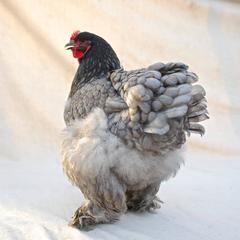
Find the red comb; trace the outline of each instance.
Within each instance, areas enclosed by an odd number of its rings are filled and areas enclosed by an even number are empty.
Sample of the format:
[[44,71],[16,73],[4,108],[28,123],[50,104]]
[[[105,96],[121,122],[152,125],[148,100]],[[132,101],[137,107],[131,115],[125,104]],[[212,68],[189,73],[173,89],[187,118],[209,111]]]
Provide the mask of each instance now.
[[70,39],[70,40],[74,41],[72,40],[76,40],[75,39],[78,35],[80,32],[79,30],[75,31],[74,31],[71,36]]

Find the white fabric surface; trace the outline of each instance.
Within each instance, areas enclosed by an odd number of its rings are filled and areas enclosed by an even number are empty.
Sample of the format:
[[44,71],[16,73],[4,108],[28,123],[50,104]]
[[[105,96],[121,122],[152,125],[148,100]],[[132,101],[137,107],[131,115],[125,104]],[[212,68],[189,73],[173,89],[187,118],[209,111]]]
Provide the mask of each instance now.
[[[235,1],[174,0],[110,1],[93,1],[65,0],[59,1],[1,0],[0,5],[0,94],[1,98],[0,105],[0,239],[147,239],[236,239],[240,232],[238,225],[240,213],[239,203],[240,167],[240,69],[239,65],[240,55],[240,5]],[[115,225],[103,225],[90,232],[81,232],[67,226],[67,222],[75,209],[81,204],[82,196],[78,189],[72,187],[61,171],[59,148],[61,130],[64,126],[63,117],[63,108],[77,64],[69,52],[65,52],[63,46],[69,39],[71,32],[77,29],[96,33],[108,40],[116,51],[126,69],[142,67],[156,62],[181,61],[189,65],[191,70],[199,75],[201,84],[206,88],[211,119],[205,125],[207,132],[203,138],[193,136],[188,142],[186,166],[182,168],[177,177],[163,185],[159,195],[166,204],[155,214],[127,214]]]

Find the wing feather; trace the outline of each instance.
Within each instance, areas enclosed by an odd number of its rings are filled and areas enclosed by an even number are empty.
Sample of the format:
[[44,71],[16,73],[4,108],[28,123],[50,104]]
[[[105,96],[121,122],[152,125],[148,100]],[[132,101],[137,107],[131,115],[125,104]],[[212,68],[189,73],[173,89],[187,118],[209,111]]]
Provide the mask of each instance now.
[[[135,127],[141,133],[139,138],[133,140],[140,149],[150,149],[156,151],[161,151],[165,148],[168,149],[177,148],[185,142],[185,132],[189,133],[191,132],[203,134],[204,130],[203,126],[197,123],[208,118],[208,113],[206,108],[205,91],[201,85],[193,84],[199,80],[196,74],[188,71],[188,67],[182,63],[170,63],[166,64],[160,63],[156,63],[145,69],[141,69],[127,72],[122,69],[117,70],[110,76],[113,86],[117,91],[128,107],[128,114],[131,127]],[[159,137],[155,138],[157,134]]]

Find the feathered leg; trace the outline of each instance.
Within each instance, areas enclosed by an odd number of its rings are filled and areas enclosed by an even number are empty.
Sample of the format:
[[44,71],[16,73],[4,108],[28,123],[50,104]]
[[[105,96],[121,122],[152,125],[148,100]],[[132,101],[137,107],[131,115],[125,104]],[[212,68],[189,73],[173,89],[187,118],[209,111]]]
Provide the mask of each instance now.
[[145,211],[149,211],[160,208],[161,206],[162,201],[156,196],[156,194],[158,191],[160,186],[160,182],[159,182],[152,184],[141,190],[136,190],[138,191],[132,190],[126,192],[127,202],[127,206],[129,210],[138,211],[140,212]]
[[92,227],[97,224],[104,223],[110,223],[118,220],[121,215],[127,211],[126,203],[125,192],[124,188],[118,181],[116,177],[112,175],[108,178],[104,178],[100,175],[96,178],[97,184],[93,184],[91,188],[88,184],[88,190],[85,196],[88,200],[79,208],[76,211],[69,223],[69,225],[81,229],[89,230]]

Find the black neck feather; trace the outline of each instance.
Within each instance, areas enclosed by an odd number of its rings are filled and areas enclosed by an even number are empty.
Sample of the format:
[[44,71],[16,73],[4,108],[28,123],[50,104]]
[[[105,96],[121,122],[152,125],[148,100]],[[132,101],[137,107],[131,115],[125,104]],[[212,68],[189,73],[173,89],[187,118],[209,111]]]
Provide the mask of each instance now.
[[103,77],[107,76],[108,73],[112,71],[120,68],[120,62],[116,54],[110,45],[103,39],[99,37],[99,39],[95,39],[91,40],[92,44],[91,48],[79,62],[79,66],[75,75],[72,85],[70,95],[71,97],[75,92],[76,90],[82,86],[87,83]]

